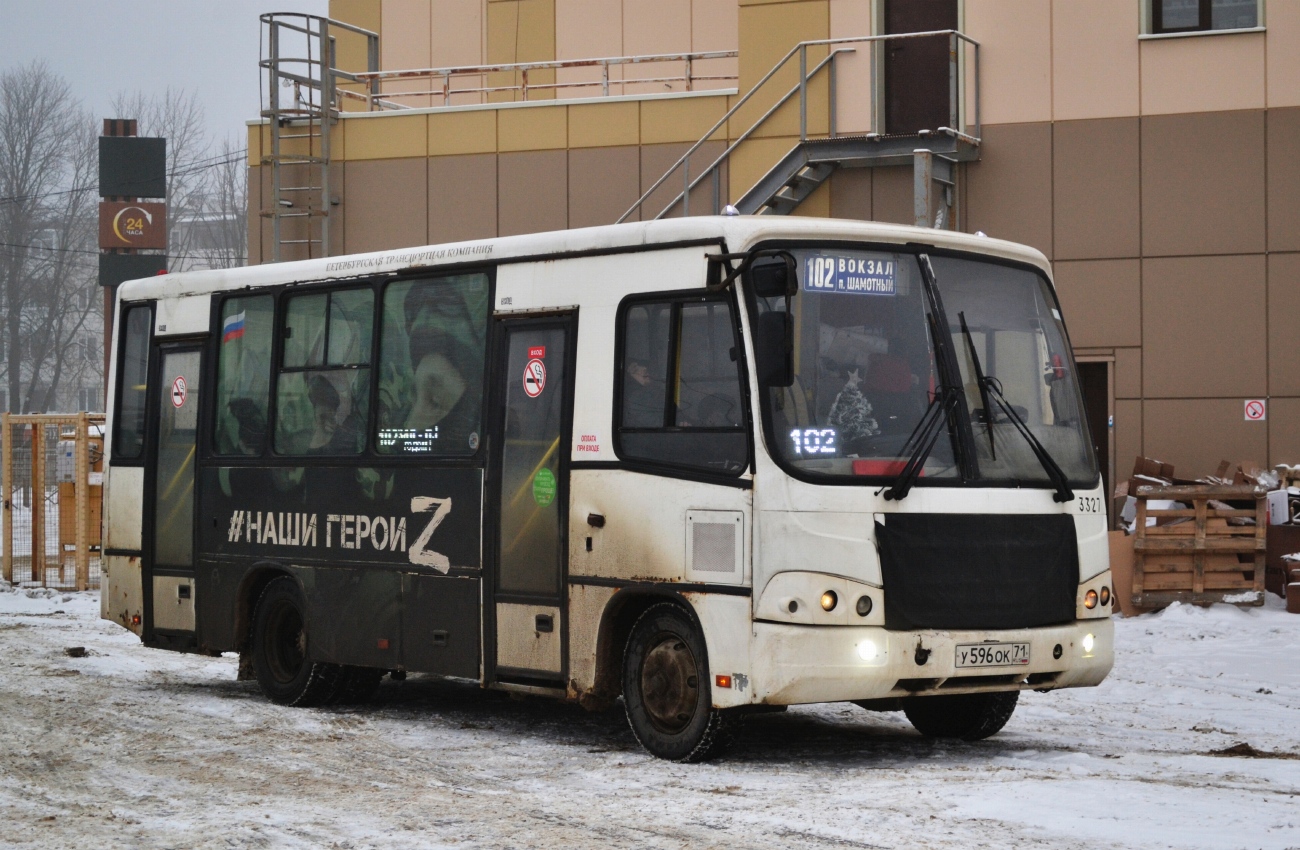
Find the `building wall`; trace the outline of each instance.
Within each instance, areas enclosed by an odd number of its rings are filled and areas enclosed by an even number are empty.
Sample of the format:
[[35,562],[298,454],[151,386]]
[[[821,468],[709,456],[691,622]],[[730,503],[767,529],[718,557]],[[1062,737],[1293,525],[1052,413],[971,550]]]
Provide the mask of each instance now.
[[[1290,331],[1300,319],[1300,0],[1268,0],[1264,32],[1141,39],[1142,0],[963,0],[962,29],[981,44],[982,158],[962,168],[959,227],[1034,245],[1054,261],[1058,288],[1077,353],[1112,364],[1115,466],[1121,478],[1135,454],[1158,456],[1189,476],[1211,473],[1221,458],[1300,463],[1300,363]],[[341,122],[336,184],[342,187],[336,251],[349,252],[611,222],[737,99],[726,93],[683,96],[660,84],[639,83],[637,73],[620,75],[627,97],[598,102],[465,107],[416,115],[349,116]],[[800,40],[868,34],[880,19],[879,0],[371,0],[332,0],[331,13],[381,30],[384,68],[738,48],[739,91],[745,92]],[[911,168],[841,170],[796,213],[912,223]],[[790,103],[738,149],[723,177],[724,194],[736,199],[798,141],[798,114]],[[842,132],[869,127],[871,64],[865,51],[841,58],[837,114]],[[746,130],[776,97],[765,90],[707,146],[714,153]],[[827,92],[815,82],[808,120],[814,134],[828,126]],[[1249,398],[1270,399],[1267,422],[1245,422],[1242,403]],[[565,69],[555,78],[562,83],[591,79],[588,69]],[[793,67],[775,81],[793,85]]]

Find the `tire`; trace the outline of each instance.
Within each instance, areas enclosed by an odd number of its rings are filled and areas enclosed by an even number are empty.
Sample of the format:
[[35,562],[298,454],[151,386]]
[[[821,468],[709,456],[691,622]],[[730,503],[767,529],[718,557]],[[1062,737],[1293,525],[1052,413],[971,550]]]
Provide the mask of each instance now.
[[385,671],[381,669],[351,666],[344,666],[342,670],[337,690],[330,700],[333,704],[352,705],[369,702],[376,694]]
[[1011,718],[1018,700],[1019,691],[952,695],[910,698],[903,701],[903,710],[908,719],[919,732],[927,737],[948,738],[975,741],[987,738],[999,732]]
[[251,650],[254,674],[263,693],[274,702],[282,705],[308,707],[326,703],[337,693],[343,670],[338,665],[313,662],[306,657],[307,633],[305,600],[295,580],[285,576],[273,580],[264,588],[257,603],[252,625]]
[[737,713],[712,708],[711,682],[704,640],[686,613],[674,603],[661,603],[652,606],[639,617],[631,631],[624,655],[623,670],[623,693],[628,722],[639,743],[654,756],[667,760],[689,763],[705,761],[719,755],[729,745],[740,718]]

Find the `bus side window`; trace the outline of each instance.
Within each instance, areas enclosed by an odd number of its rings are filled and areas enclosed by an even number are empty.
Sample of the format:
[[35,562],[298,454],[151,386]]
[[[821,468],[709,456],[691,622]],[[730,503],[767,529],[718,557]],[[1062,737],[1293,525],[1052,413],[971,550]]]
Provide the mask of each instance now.
[[284,355],[277,382],[275,444],[276,453],[291,455],[354,455],[364,451],[368,420],[374,292],[368,288],[295,296],[288,299],[284,329]]
[[149,346],[152,327],[151,308],[145,305],[128,308],[124,315],[122,355],[119,365],[120,377],[120,393],[117,408],[117,419],[113,447],[114,456],[121,459],[136,459],[142,457],[144,442]]
[[262,454],[266,439],[273,332],[273,298],[269,295],[229,298],[222,302],[216,397],[216,426],[214,430],[214,449],[220,455],[257,456]]
[[386,454],[473,455],[479,446],[488,308],[488,276],[478,273],[436,279],[394,282],[385,288],[379,371],[379,409],[377,415],[377,451]]
[[619,367],[618,454],[626,459],[701,470],[727,475],[738,475],[746,468],[749,448],[740,383],[738,347],[731,304],[723,299],[692,297],[628,304],[620,314],[622,347]]

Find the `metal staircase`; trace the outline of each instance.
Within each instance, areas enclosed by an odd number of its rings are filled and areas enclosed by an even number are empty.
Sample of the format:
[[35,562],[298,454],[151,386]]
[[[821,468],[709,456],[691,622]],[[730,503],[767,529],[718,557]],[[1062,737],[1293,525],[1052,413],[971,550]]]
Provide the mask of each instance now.
[[[262,152],[261,164],[270,168],[270,198],[264,198],[260,216],[271,221],[270,261],[275,262],[292,257],[298,259],[328,256],[330,249],[330,216],[337,199],[331,194],[329,169],[331,127],[337,123],[340,99],[339,79],[356,82],[354,74],[337,69],[336,31],[365,39],[368,71],[378,70],[378,34],[325,17],[294,13],[261,14],[263,56],[259,64],[264,73],[264,92],[268,100],[262,104],[261,117],[269,120],[270,150]],[[377,83],[360,83],[377,90]]]
[[[956,227],[957,163],[978,160],[980,143],[978,43],[958,31],[942,31],[808,41],[794,47],[617,220],[622,223],[641,211],[649,198],[676,176],[683,188],[652,218],[692,214],[691,199],[707,181],[712,191],[708,214],[718,214],[722,209],[722,170],[734,152],[764,126],[783,106],[797,97],[800,122],[798,141],[775,165],[733,204],[743,214],[790,214],[840,168],[913,165],[915,223],[919,226]],[[877,94],[881,45],[887,41],[945,36],[949,39],[949,123],[913,134],[887,134]],[[870,111],[872,132],[855,135],[840,135],[837,130],[837,57],[856,52],[855,44],[866,44],[873,73]],[[798,83],[780,95],[755,123],[733,140],[721,154],[703,168],[692,173],[690,160],[701,157],[700,149],[786,67],[798,58]],[[810,83],[824,72],[827,79],[825,98],[827,129],[824,134],[809,134]],[[826,47],[827,55],[810,68],[808,49]],[[965,109],[967,86],[971,95],[971,109]],[[972,61],[963,61],[968,51]],[[972,113],[964,123],[965,112]],[[971,132],[960,130],[966,124]]]

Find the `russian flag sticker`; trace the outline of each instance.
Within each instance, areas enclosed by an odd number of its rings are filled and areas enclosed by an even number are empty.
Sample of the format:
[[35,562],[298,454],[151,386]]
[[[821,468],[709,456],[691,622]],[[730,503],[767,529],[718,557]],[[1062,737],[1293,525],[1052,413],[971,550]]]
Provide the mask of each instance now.
[[223,343],[228,342],[240,338],[244,335],[245,321],[245,312],[241,311],[240,313],[227,317],[224,321],[223,326]]

